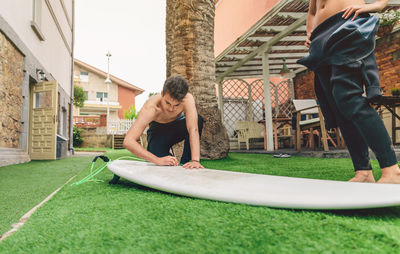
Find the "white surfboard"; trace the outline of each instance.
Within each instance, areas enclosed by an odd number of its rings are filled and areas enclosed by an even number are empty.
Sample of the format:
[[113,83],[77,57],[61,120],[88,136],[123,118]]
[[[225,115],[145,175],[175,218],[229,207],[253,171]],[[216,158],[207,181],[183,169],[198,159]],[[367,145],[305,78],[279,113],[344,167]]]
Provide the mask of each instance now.
[[117,175],[135,183],[155,189],[184,196],[228,202],[240,203],[252,205],[282,208],[307,209],[355,209],[400,206],[400,185],[393,184],[359,183],[325,180],[319,180],[245,173],[207,169],[197,169],[189,170],[179,166],[157,166],[152,163],[123,160],[112,161],[108,166],[111,171]]

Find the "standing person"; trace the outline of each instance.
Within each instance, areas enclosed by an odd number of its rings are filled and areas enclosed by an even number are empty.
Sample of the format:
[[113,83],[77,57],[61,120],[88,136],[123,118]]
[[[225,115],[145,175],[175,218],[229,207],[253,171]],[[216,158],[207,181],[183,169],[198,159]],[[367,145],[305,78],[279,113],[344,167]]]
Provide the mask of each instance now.
[[[141,158],[159,165],[170,166],[178,166],[178,160],[174,155],[170,154],[170,150],[173,145],[184,140],[184,150],[180,162],[185,169],[204,168],[200,163],[200,139],[203,123],[202,117],[197,112],[193,95],[188,92],[188,84],[186,80],[179,76],[172,76],[165,81],[161,94],[154,95],[147,100],[139,113],[138,117],[128,132],[123,143],[124,147],[137,156]],[[149,128],[147,132],[148,147],[146,151],[137,141],[145,129],[149,124]]]
[[[389,0],[379,0],[368,5],[362,0],[310,0],[306,29],[308,38],[305,45],[309,47],[309,55],[298,61],[315,72],[315,91],[327,124],[328,129],[339,126],[350,153],[355,170],[355,177],[349,181],[362,182],[375,182],[369,157],[368,146],[374,152],[382,169],[382,175],[378,183],[400,183],[400,170],[398,166],[396,156],[389,136],[381,119],[375,110],[369,105],[370,101],[379,99],[382,95],[379,83],[379,75],[374,51],[375,45],[375,36],[379,21],[378,17],[372,16],[368,12],[381,11],[387,4]],[[363,96],[365,88],[366,97]]]

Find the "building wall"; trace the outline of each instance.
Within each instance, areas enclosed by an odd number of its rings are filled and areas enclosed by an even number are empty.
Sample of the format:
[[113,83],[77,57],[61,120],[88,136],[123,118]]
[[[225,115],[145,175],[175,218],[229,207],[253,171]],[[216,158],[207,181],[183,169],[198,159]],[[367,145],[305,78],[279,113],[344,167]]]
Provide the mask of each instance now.
[[[28,149],[29,121],[30,87],[38,83],[37,70],[40,69],[46,73],[47,80],[52,81],[56,80],[58,84],[59,98],[59,107],[66,109],[67,115],[69,111],[69,106],[72,101],[71,95],[72,83],[73,16],[73,4],[74,0],[62,0],[58,1],[42,0],[34,0],[42,2],[41,9],[41,21],[40,30],[43,37],[38,36],[32,28],[31,23],[33,20],[33,0],[26,1],[22,0],[6,0],[1,2],[0,15],[0,31],[23,56],[23,69],[20,100],[22,100],[20,124],[23,126],[19,136],[19,148],[25,151],[29,150]],[[70,132],[66,132],[67,138],[72,136]],[[3,55],[0,55],[0,59],[4,59]],[[68,128],[68,122],[64,121]]]
[[[96,96],[97,92],[107,92],[107,88],[104,77],[101,76],[82,67],[75,64],[74,67],[74,74],[75,80],[79,80],[80,74],[81,71],[89,73],[89,82],[75,81],[75,84],[80,85],[83,89],[83,90],[88,92],[88,97],[86,103],[86,105],[90,104],[90,101],[96,101]],[[117,119],[118,117],[119,104],[118,102],[118,85],[114,83],[110,83],[109,90],[108,98],[111,105],[109,105],[110,109],[110,119]],[[79,112],[99,115],[102,114],[106,114],[107,103],[103,102],[102,104],[96,105],[99,107],[90,109],[87,106],[77,110],[74,106],[74,115],[78,115],[81,113]],[[117,106],[113,104],[118,104],[118,106]]]
[[231,44],[251,27],[273,7],[280,0],[271,0],[267,1],[255,0],[221,0],[217,2],[215,12],[214,39],[215,41],[214,46],[215,56],[217,56],[221,53]]
[[400,30],[388,36],[378,39],[375,52],[376,54],[379,71],[380,77],[380,82],[386,96],[391,94],[391,90],[396,84],[400,85]]
[[[80,75],[80,72],[89,72],[89,82],[84,82],[80,81],[79,85],[83,88],[84,91],[88,91],[88,97],[87,99],[92,101],[96,100],[96,92],[107,92],[107,87],[105,83],[105,78],[99,75],[77,65],[75,65],[74,68],[74,77],[79,79]],[[114,83],[111,83],[109,87],[109,96],[110,102],[118,102],[118,85]]]
[[19,148],[19,141],[22,130],[21,117],[22,119],[22,83],[24,75],[23,71],[24,63],[24,57],[5,36],[4,34],[0,32],[0,101],[0,147],[15,148]]
[[6,0],[1,2],[0,14],[4,19],[13,29],[18,36],[26,45],[28,49],[39,62],[46,73],[54,78],[60,85],[70,95],[71,91],[72,45],[72,12],[73,0],[63,0],[59,1],[41,0],[42,4],[41,31],[44,37],[42,42],[31,27],[31,23],[33,18],[33,0]]
[[121,106],[121,110],[120,108],[118,112],[118,116],[121,120],[122,119],[124,118],[123,113],[124,110],[128,110],[131,105],[135,106],[135,99],[136,93],[133,91],[124,87],[120,86],[118,88],[118,99]]
[[297,76],[293,79],[294,83],[295,98],[298,99],[307,99],[316,98],[314,90],[314,73],[308,70],[305,71],[300,73],[296,75]]

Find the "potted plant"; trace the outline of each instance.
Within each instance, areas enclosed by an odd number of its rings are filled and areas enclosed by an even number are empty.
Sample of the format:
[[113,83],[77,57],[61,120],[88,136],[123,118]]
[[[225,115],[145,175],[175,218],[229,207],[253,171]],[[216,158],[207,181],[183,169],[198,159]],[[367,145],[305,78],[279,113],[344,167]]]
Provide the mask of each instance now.
[[397,84],[396,86],[391,89],[391,92],[392,96],[400,96],[400,84]]
[[389,10],[391,11],[386,11],[380,14],[379,15],[380,20],[379,27],[377,34],[379,37],[382,37],[391,33],[393,29],[394,26],[399,22],[400,18],[400,11],[398,10]]

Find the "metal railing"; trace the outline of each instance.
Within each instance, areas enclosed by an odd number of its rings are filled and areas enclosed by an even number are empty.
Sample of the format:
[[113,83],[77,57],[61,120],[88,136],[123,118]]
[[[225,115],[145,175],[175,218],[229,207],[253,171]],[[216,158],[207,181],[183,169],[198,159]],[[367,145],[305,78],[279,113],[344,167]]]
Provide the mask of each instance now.
[[97,127],[102,126],[100,118],[100,116],[73,116],[73,125],[79,128],[86,127]]
[[107,134],[122,135],[126,134],[132,125],[134,123],[135,119],[121,119],[119,120],[110,120],[107,126]]

